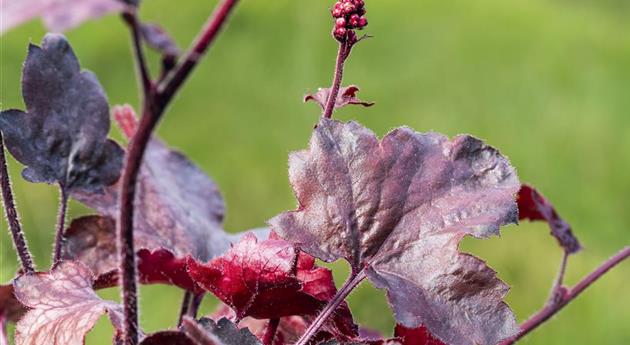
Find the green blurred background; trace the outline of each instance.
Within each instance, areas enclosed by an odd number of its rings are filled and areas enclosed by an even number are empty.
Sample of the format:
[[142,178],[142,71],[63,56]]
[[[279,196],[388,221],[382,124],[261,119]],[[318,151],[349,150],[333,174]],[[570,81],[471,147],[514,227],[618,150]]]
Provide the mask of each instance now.
[[[435,130],[448,134],[471,133],[486,140],[511,158],[522,180],[537,185],[573,225],[586,250],[570,259],[568,282],[573,283],[630,241],[630,179],[630,2],[623,0],[450,0],[368,0],[367,4],[371,39],[357,46],[347,66],[345,82],[359,84],[362,98],[378,102],[373,108],[346,108],[335,114],[338,119],[357,119],[381,135],[403,123],[421,131]],[[261,226],[273,215],[296,206],[287,178],[287,152],[305,147],[320,110],[313,104],[301,104],[303,94],[330,83],[337,44],[329,36],[332,24],[327,9],[333,1],[247,0],[241,2],[230,24],[173,103],[158,132],[171,145],[184,151],[219,183],[228,204],[227,229],[238,230]],[[508,301],[521,321],[543,306],[562,255],[544,224],[525,223],[505,228],[502,237],[483,241],[467,239],[462,248],[486,259],[512,287]],[[521,342],[525,344],[630,344],[630,262],[606,276],[551,321]],[[95,71],[113,104],[139,104],[127,30],[117,16],[109,16],[66,32],[84,68]],[[20,165],[11,159],[10,164],[18,205],[29,241],[40,267],[48,266],[58,197],[55,187],[25,183],[19,175]],[[141,12],[142,19],[161,23],[184,48],[210,13],[217,1],[189,1],[145,0]],[[45,32],[38,19],[2,36],[1,91],[2,108],[23,107],[20,92],[20,71],[28,42],[39,43]],[[141,290],[141,323],[146,332],[173,326],[182,295],[175,287],[149,286]],[[393,323],[383,293],[365,284],[349,298],[355,317],[361,324],[390,334]],[[11,280],[17,265],[4,220],[1,225],[1,281]],[[103,320],[89,336],[87,344],[110,344],[111,327]],[[344,280],[347,268],[341,263],[333,265],[339,282]],[[90,212],[73,202],[72,217]],[[217,301],[207,297],[202,312],[210,312]],[[118,298],[116,289],[102,292],[107,298]],[[155,72],[158,58],[150,54]],[[120,139],[117,129],[111,134]]]

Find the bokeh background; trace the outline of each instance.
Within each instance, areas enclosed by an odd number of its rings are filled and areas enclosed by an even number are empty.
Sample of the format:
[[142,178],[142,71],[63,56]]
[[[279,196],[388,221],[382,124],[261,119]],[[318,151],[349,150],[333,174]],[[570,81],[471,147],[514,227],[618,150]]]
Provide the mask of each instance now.
[[[356,47],[347,65],[345,83],[359,84],[362,98],[378,102],[373,108],[345,108],[336,114],[337,119],[356,119],[381,135],[403,123],[420,131],[436,130],[451,135],[470,132],[502,150],[518,169],[521,180],[535,184],[573,225],[586,250],[570,259],[567,282],[575,282],[630,241],[630,20],[630,2],[623,0],[417,0],[367,0],[369,30],[374,37]],[[332,22],[327,9],[333,1],[243,0],[230,23],[173,104],[159,128],[159,135],[173,146],[182,150],[216,180],[228,202],[227,228],[235,231],[264,225],[267,219],[296,205],[287,178],[287,153],[305,147],[320,110],[314,104],[301,104],[303,94],[330,83],[337,45],[329,36]],[[544,305],[562,254],[544,224],[525,223],[505,228],[502,237],[485,240],[466,239],[462,248],[486,259],[513,288],[507,299],[521,321]],[[551,321],[521,342],[525,344],[630,344],[630,261],[607,275]],[[127,30],[116,15],[93,21],[66,33],[84,67],[96,72],[112,104],[139,104]],[[38,265],[45,268],[49,263],[58,196],[54,187],[27,183],[19,176],[20,165],[12,159],[10,163],[19,211]],[[19,80],[28,42],[40,43],[45,31],[38,19],[1,36],[1,108],[23,108]],[[145,0],[141,12],[142,19],[161,23],[185,48],[213,8],[215,0]],[[183,293],[172,287],[150,286],[141,288],[141,325],[147,332],[173,326]],[[349,298],[355,317],[362,324],[389,334],[393,324],[383,293],[365,284]],[[11,279],[18,264],[3,219],[1,237],[0,273],[3,283]],[[111,344],[111,327],[103,320],[89,336],[87,344]],[[348,270],[343,262],[333,265],[339,283],[343,281]],[[74,202],[70,214],[75,217],[91,211]],[[207,297],[201,312],[210,313],[217,301]],[[107,298],[118,298],[116,289],[101,292]],[[156,72],[157,55],[149,54]],[[115,128],[111,135],[121,138]]]

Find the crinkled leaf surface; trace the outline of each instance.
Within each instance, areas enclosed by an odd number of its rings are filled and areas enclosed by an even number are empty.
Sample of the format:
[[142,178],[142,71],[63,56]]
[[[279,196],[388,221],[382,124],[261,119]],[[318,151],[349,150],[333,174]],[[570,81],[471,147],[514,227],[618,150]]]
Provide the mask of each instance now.
[[401,325],[397,325],[395,329],[395,337],[399,338],[402,344],[403,345],[446,345],[430,333],[427,328],[421,325],[421,326],[414,328],[408,328]]
[[103,186],[112,185],[119,177],[122,165],[123,151],[116,143],[106,138],[110,128],[109,115],[109,108],[105,94],[94,74],[88,71],[81,71],[78,61],[68,42],[63,36],[55,34],[46,34],[41,47],[30,45],[23,71],[22,90],[27,112],[16,110],[7,110],[0,113],[0,129],[2,130],[7,148],[16,159],[28,167],[23,172],[24,178],[32,182],[59,183],[66,191],[83,190],[92,192],[101,190]]
[[217,322],[209,318],[202,318],[197,321],[186,316],[183,321],[183,326],[186,333],[200,345],[263,345],[247,328],[239,329],[234,323],[224,317]]
[[[77,260],[87,265],[95,275],[95,288],[103,288],[118,285],[118,262],[116,248],[116,236],[114,219],[95,215],[76,218],[64,232],[65,240],[62,249],[62,257],[67,260]],[[138,258],[137,262],[140,282],[144,284],[153,284],[160,283],[174,285],[190,291],[203,292],[190,278],[186,270],[186,258],[176,258],[169,250],[161,248],[156,250],[140,249],[137,253]]]
[[308,253],[326,261],[345,258],[356,271],[365,269],[369,278],[377,287],[386,289],[398,322],[410,328],[423,324],[441,340],[453,345],[468,344],[494,344],[518,332],[515,318],[503,299],[509,289],[483,261],[458,251],[458,244],[465,235],[481,238],[499,233],[499,226],[517,221],[515,197],[520,185],[514,169],[500,153],[477,139],[464,135],[451,140],[438,133],[419,133],[407,128],[396,128],[380,141],[372,132],[356,123],[322,119],[312,135],[309,149],[291,154],[289,161],[290,180],[299,203],[298,210],[284,213],[269,221],[273,229]]
[[571,226],[559,215],[553,205],[539,192],[533,187],[523,183],[519,192],[518,196],[519,218],[534,221],[539,220],[547,222],[550,228],[552,236],[556,238],[559,244],[567,253],[572,254],[577,252],[582,249],[581,245],[573,233]]
[[16,298],[14,294],[14,288],[12,284],[5,285],[0,285],[0,318],[7,321],[12,322],[16,322],[25,314],[27,310]]
[[140,345],[216,345],[214,344],[200,344],[194,341],[184,333],[179,331],[162,331],[149,335],[140,342]]
[[104,313],[108,313],[110,319],[116,330],[122,329],[122,307],[114,302],[102,300],[92,289],[92,274],[86,266],[78,262],[70,261],[63,261],[50,272],[33,273],[21,276],[14,280],[15,294],[19,301],[31,309],[26,314],[17,324],[15,337],[16,345],[39,345],[44,344],[83,345],[85,341],[85,335]]
[[41,17],[45,25],[50,31],[59,32],[75,27],[88,20],[97,18],[109,13],[122,11],[125,7],[124,1],[116,0],[0,0],[0,15],[2,20],[0,20],[0,35],[15,27],[37,17]]
[[[222,229],[225,207],[223,199],[216,185],[205,173],[179,152],[170,149],[157,139],[152,139],[147,148],[138,180],[134,234],[137,248],[153,250],[162,248],[168,250],[176,257],[181,258],[191,255],[200,260],[207,260],[226,251],[232,242],[237,240],[241,236],[228,234]],[[118,214],[117,205],[119,185],[108,187],[103,194],[89,193],[74,193],[73,197],[105,216],[116,218]],[[132,135],[135,131],[135,118],[131,107],[117,107],[114,112],[115,118],[120,121],[125,134]]]
[[[369,102],[361,101],[355,94],[360,90],[356,85],[352,85],[347,87],[341,87],[335,104],[335,108],[341,108],[348,105],[361,105],[367,107],[374,105],[374,102]],[[309,94],[304,97],[304,102],[315,101],[324,111],[326,106],[327,101],[330,95],[331,89],[329,88],[319,88],[315,94]]]
[[[294,315],[316,315],[334,295],[336,291],[331,270],[314,266],[314,258],[307,255],[300,256],[298,250],[290,243],[281,239],[270,239],[259,242],[253,234],[246,235],[226,253],[203,264],[191,259],[188,264],[188,270],[191,278],[198,284],[214,294],[233,309],[239,319],[248,316],[265,319]],[[331,324],[326,326],[332,328],[332,333],[341,337],[354,337],[358,333],[347,305],[343,304],[336,312]]]

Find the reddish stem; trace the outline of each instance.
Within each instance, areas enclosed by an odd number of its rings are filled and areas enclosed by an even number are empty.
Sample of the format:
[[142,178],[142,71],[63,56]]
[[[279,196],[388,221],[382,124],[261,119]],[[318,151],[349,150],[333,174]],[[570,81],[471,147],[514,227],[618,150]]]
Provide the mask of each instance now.
[[556,277],[551,293],[549,297],[548,303],[552,304],[557,302],[563,299],[566,290],[563,284],[569,256],[570,254],[565,250],[563,253],[563,255],[557,277]]
[[192,46],[177,66],[165,80],[158,85],[159,102],[159,106],[164,108],[168,104],[207,50],[210,45],[214,40],[218,33],[225,24],[226,20],[239,0],[223,0],[216,9],[205,25],[203,29],[196,39]]
[[30,250],[29,249],[19,220],[19,216],[16,209],[13,196],[7,165],[4,148],[2,133],[0,131],[0,184],[5,212],[15,248],[21,263],[24,273],[29,273],[34,272],[35,268]]
[[68,200],[68,194],[65,189],[61,184],[60,187],[60,200],[58,214],[55,240],[53,258],[51,267],[53,267],[59,262],[61,258],[63,241],[64,241],[63,235],[67,210]]
[[587,288],[610,270],[625,260],[630,257],[630,246],[623,249],[605,262],[585,277],[572,288],[568,292],[563,299],[556,303],[548,304],[542,309],[521,325],[519,334],[500,343],[500,345],[509,345],[514,343],[531,332],[538,327],[547,321],[553,316],[581,294]]
[[205,293],[201,293],[193,295],[188,313],[188,316],[195,318],[197,317],[197,314],[202,302],[205,295]]
[[272,345],[280,322],[280,318],[272,318],[274,319],[270,319],[268,324],[262,341],[264,345]]
[[149,99],[153,88],[153,83],[151,79],[148,67],[142,45],[142,38],[140,30],[140,25],[135,8],[123,13],[122,16],[130,29],[136,66],[137,71],[142,88],[143,94],[145,99]]
[[138,327],[136,265],[133,230],[134,206],[137,179],[147,144],[166,107],[174,95],[203,55],[226,20],[231,9],[236,4],[236,0],[224,0],[219,6],[200,35],[193,47],[184,60],[174,72],[173,78],[166,82],[163,92],[147,91],[147,85],[151,85],[151,80],[147,84],[148,73],[140,45],[140,39],[137,30],[137,22],[134,22],[135,16],[131,16],[132,37],[134,41],[135,58],[139,67],[144,92],[143,107],[143,113],[136,132],[129,145],[125,160],[120,189],[120,207],[117,234],[122,276],[121,280],[124,309],[124,322],[123,327],[124,341],[125,345],[138,345]]
[[336,64],[333,81],[329,95],[323,115],[323,117],[327,118],[331,118],[335,108],[335,105],[339,91],[340,90],[343,77],[344,64],[348,56],[349,50],[350,49],[349,44],[344,41],[339,43],[339,48],[336,61]]
[[364,269],[352,274],[349,278],[335,295],[328,303],[320,313],[309,326],[305,332],[295,345],[304,345],[308,344],[310,340],[319,330],[327,320],[334,312],[345,300],[348,295],[366,278],[366,273]]

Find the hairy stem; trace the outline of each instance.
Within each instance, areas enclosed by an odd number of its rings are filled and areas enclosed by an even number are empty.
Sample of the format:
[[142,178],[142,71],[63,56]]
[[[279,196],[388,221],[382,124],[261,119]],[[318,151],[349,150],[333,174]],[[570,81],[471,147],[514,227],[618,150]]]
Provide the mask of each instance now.
[[239,0],[222,0],[204,26],[202,31],[195,40],[192,46],[172,72],[158,87],[158,92],[160,100],[160,107],[164,107],[167,105],[190,74],[216,37],[218,33],[225,24],[228,17]]
[[280,322],[280,318],[274,318],[269,320],[262,342],[263,342],[263,345],[272,345]]
[[186,291],[183,298],[180,309],[177,325],[178,327],[181,326],[183,319],[184,316],[188,314],[189,309],[192,296],[192,292]]
[[202,302],[205,295],[205,293],[201,293],[199,294],[195,294],[192,299],[188,313],[189,316],[196,319],[199,308],[200,307]]
[[124,317],[123,332],[125,345],[138,345],[138,323],[137,290],[135,254],[133,230],[134,206],[137,178],[148,142],[166,107],[204,53],[219,31],[237,0],[224,0],[219,6],[203,30],[193,47],[184,60],[174,71],[174,77],[166,81],[164,90],[160,92],[151,91],[152,83],[149,78],[140,43],[135,17],[132,12],[131,24],[136,63],[139,67],[144,92],[143,107],[143,113],[134,137],[131,139],[126,156],[121,181],[119,206],[119,217],[117,225],[118,247],[121,265],[121,272],[122,298],[124,305]]
[[7,319],[4,315],[0,315],[0,345],[9,345],[8,337],[6,328],[7,326]]
[[336,65],[332,84],[330,93],[328,97],[325,109],[322,117],[331,118],[334,110],[335,109],[335,105],[341,85],[343,77],[343,72],[344,64],[348,56],[349,50],[350,49],[349,44],[345,41],[339,43],[339,48],[336,61]]
[[61,258],[63,242],[64,240],[63,235],[67,210],[68,200],[68,194],[65,188],[60,185],[60,198],[58,214],[56,230],[54,249],[53,258],[51,267],[53,267],[59,262]]
[[122,16],[130,30],[132,40],[134,55],[134,59],[136,63],[136,66],[143,93],[145,99],[150,99],[153,86],[145,56],[142,46],[142,39],[140,29],[140,24],[135,9],[123,13]]
[[309,326],[305,332],[295,345],[304,345],[308,344],[310,340],[317,332],[334,312],[345,300],[348,295],[367,277],[364,269],[352,274],[349,278],[328,303],[320,313]]
[[626,259],[630,257],[630,246],[623,249],[586,276],[567,292],[563,299],[555,303],[548,304],[520,326],[520,332],[515,336],[500,343],[500,345],[510,345],[522,338],[547,321],[553,316],[581,294],[586,289],[610,270]]
[[10,231],[13,239],[13,243],[21,263],[24,273],[29,273],[34,272],[35,268],[32,258],[32,255],[28,248],[26,240],[20,224],[19,217],[15,205],[7,165],[4,148],[2,133],[0,131],[0,185],[4,204],[5,214],[7,218]]

